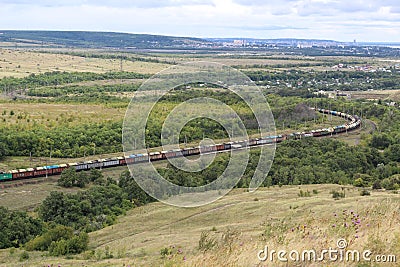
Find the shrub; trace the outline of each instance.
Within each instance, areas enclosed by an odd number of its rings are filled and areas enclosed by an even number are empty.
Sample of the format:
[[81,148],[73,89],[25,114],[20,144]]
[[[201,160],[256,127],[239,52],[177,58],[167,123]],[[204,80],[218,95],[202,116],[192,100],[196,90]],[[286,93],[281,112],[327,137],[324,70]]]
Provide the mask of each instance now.
[[77,236],[75,236],[70,239],[62,239],[58,241],[53,241],[49,247],[49,251],[50,255],[55,256],[67,255],[72,254],[78,254],[86,250],[88,246],[89,240],[88,234],[86,233],[82,233]]
[[73,238],[73,228],[60,225],[57,225],[57,226],[49,230],[42,235],[35,238],[29,241],[25,246],[25,248],[29,251],[35,250],[44,251],[48,250],[52,242],[56,242],[62,240],[67,240]]
[[209,232],[203,231],[201,234],[199,241],[198,248],[199,250],[204,252],[212,249],[217,245],[217,241],[214,237],[210,237]]
[[360,193],[361,196],[367,196],[371,195],[370,191],[365,189],[363,189]]
[[382,189],[382,185],[380,180],[376,180],[376,182],[375,180],[372,186],[372,187],[374,190],[381,189]]
[[20,261],[24,261],[29,259],[29,257],[30,257],[28,252],[25,251],[21,253],[19,259]]
[[331,190],[332,197],[336,200],[340,199],[341,198],[345,198],[345,192],[339,192],[335,190],[333,190],[332,192]]
[[311,197],[311,193],[307,190],[305,193],[303,190],[300,190],[300,192],[298,194],[299,197]]

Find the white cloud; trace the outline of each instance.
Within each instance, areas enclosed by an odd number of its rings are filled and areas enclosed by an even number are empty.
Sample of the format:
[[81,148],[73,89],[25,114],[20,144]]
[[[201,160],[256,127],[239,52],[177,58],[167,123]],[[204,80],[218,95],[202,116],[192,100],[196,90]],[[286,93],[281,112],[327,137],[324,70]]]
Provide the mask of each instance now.
[[116,31],[139,33],[148,33],[170,35],[209,37],[240,37],[273,38],[287,37],[331,39],[349,41],[355,38],[361,41],[400,41],[400,1],[394,0],[345,0],[287,0],[279,1],[247,0],[134,0],[98,1],[92,0],[80,1],[76,0],[62,1],[41,0],[37,1],[17,0],[0,0],[0,24],[2,29],[34,29]]

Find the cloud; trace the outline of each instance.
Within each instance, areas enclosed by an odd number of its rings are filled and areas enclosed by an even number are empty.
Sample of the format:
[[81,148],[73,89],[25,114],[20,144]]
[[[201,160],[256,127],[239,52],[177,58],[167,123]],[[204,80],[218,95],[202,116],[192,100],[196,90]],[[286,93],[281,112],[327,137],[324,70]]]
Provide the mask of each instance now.
[[248,0],[134,0],[99,1],[91,0],[82,1],[74,0],[65,1],[55,0],[40,0],[36,1],[20,0],[0,0],[0,24],[2,29],[22,29],[112,31],[169,35],[203,37],[233,37],[266,38],[296,38],[333,39],[341,41],[350,41],[354,39],[368,41],[400,41],[400,0],[345,0],[284,0],[280,1]]
[[92,0],[85,0],[81,1],[77,0],[41,0],[37,1],[21,0],[0,0],[0,4],[26,5],[37,6],[52,7],[75,6],[81,6],[86,5],[93,6],[122,7],[154,8],[159,8],[171,6],[199,5],[212,5],[214,1],[210,0],[133,0],[116,0],[112,1],[98,0],[100,1]]
[[265,25],[261,26],[259,25],[255,26],[251,26],[249,25],[247,26],[228,26],[227,28],[239,29],[249,31],[271,31],[290,30],[304,30],[309,29],[306,27],[302,27],[279,25]]

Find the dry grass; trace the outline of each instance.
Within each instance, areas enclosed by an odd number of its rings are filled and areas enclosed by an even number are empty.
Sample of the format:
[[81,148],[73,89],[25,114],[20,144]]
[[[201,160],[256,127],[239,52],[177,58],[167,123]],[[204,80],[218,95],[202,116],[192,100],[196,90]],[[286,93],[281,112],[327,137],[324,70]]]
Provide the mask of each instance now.
[[[31,259],[25,263],[29,266],[41,266],[49,264],[65,266],[142,266],[270,266],[270,262],[260,262],[257,258],[257,252],[267,245],[272,249],[324,249],[335,248],[338,238],[346,238],[349,244],[349,249],[370,249],[376,254],[389,254],[400,255],[400,221],[399,210],[400,196],[386,192],[373,192],[371,196],[361,197],[357,188],[349,187],[342,188],[336,185],[310,185],[308,186],[285,186],[281,188],[263,188],[253,193],[248,193],[241,189],[234,190],[227,196],[212,204],[197,208],[177,208],[158,203],[154,203],[132,210],[115,225],[90,234],[90,247],[93,251],[93,255],[88,252],[73,259],[42,257],[42,253],[30,253]],[[210,237],[215,238],[218,244],[203,253],[198,248],[201,232],[208,232]],[[1,254],[0,266],[21,266],[17,255],[10,255],[10,250],[2,250]],[[351,224],[350,215],[343,216],[344,209],[348,213],[359,214],[361,225],[357,233],[354,226],[346,228],[342,226],[344,218]],[[346,199],[334,200],[330,194],[331,190],[345,191]],[[318,190],[318,194],[311,193],[311,197],[298,197],[299,190],[308,191]],[[172,255],[162,258],[159,251],[164,248],[170,249]],[[104,259],[105,251],[108,247],[114,258]],[[329,266],[353,266],[353,264],[340,264],[329,264]],[[270,233],[266,239],[262,233]],[[314,264],[307,264],[307,266],[322,266]],[[272,266],[279,266],[276,261]]]
[[[18,103],[6,102],[4,103],[0,103],[0,117],[3,126],[24,125],[32,125],[35,123],[44,126],[52,127],[62,123],[67,123],[71,125],[81,124],[91,122],[117,121],[123,119],[126,109],[124,108],[110,108],[103,105],[92,105],[88,104],[84,105],[74,104],[58,104],[36,103]],[[9,115],[12,110],[15,115]]]
[[265,59],[259,58],[260,59],[254,58],[231,58],[209,57],[211,58],[206,57],[205,58],[201,58],[201,60],[209,61],[212,62],[216,62],[228,65],[230,66],[235,65],[251,66],[254,65],[262,65],[269,66],[281,64],[283,65],[288,64],[300,64],[309,63],[314,64],[323,63],[323,61],[317,61],[311,60],[308,58],[295,58],[286,60],[278,59],[273,59],[269,58]]
[[[56,182],[59,177],[55,176],[54,177],[44,178],[39,178],[33,179],[31,180],[39,183],[35,184],[25,184],[23,185],[14,181],[12,184],[16,186],[14,187],[4,189],[0,189],[0,205],[11,209],[22,210],[32,210],[36,207],[49,195],[51,191],[75,192],[79,190],[76,188],[68,189],[57,186]],[[10,184],[10,182],[3,182],[0,186]]]
[[[120,60],[116,59],[107,59],[87,58],[76,56],[66,55],[60,54],[40,53],[32,51],[22,50],[0,49],[0,78],[8,76],[23,77],[32,73],[36,74],[53,71],[80,72],[88,72],[101,73],[109,71],[120,71]],[[123,70],[146,74],[151,74],[159,72],[170,65],[147,62],[135,61],[123,61]]]
[[355,99],[361,99],[377,100],[382,99],[380,100],[390,99],[396,101],[400,101],[400,90],[376,90],[372,91],[350,91],[345,93],[350,93],[352,98]]

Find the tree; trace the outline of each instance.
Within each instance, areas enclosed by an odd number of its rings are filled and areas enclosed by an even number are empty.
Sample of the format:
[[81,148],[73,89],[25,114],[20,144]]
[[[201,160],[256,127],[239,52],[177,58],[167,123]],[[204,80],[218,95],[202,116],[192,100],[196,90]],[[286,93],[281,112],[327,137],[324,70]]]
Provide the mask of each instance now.
[[131,176],[129,171],[124,171],[120,176],[119,183],[119,187],[121,187],[122,188],[124,192],[126,192],[130,201],[134,201],[136,205],[141,205],[154,201],[154,199],[147,194],[136,182],[132,176]]
[[1,141],[0,142],[0,159],[3,159],[7,154],[7,148],[5,143]]
[[371,141],[371,146],[375,148],[381,149],[385,149],[386,148],[391,144],[391,140],[390,136],[385,133],[382,133],[378,134],[374,134]]
[[87,173],[85,172],[81,172],[76,175],[76,180],[74,184],[75,185],[81,188],[85,187],[86,185],[89,181],[89,177]]
[[389,160],[394,161],[400,162],[400,144],[393,144],[388,147],[388,148],[385,152],[385,154]]
[[58,185],[65,187],[72,187],[74,186],[77,179],[77,174],[75,168],[71,167],[66,169],[61,173],[61,176],[59,180],[58,181]]
[[24,244],[34,237],[42,232],[43,226],[42,221],[28,216],[26,212],[16,211],[11,211],[3,207],[0,207],[0,249],[11,247],[18,247]]
[[89,176],[89,178],[91,182],[95,182],[96,180],[104,178],[102,172],[100,170],[92,168],[90,171]]

